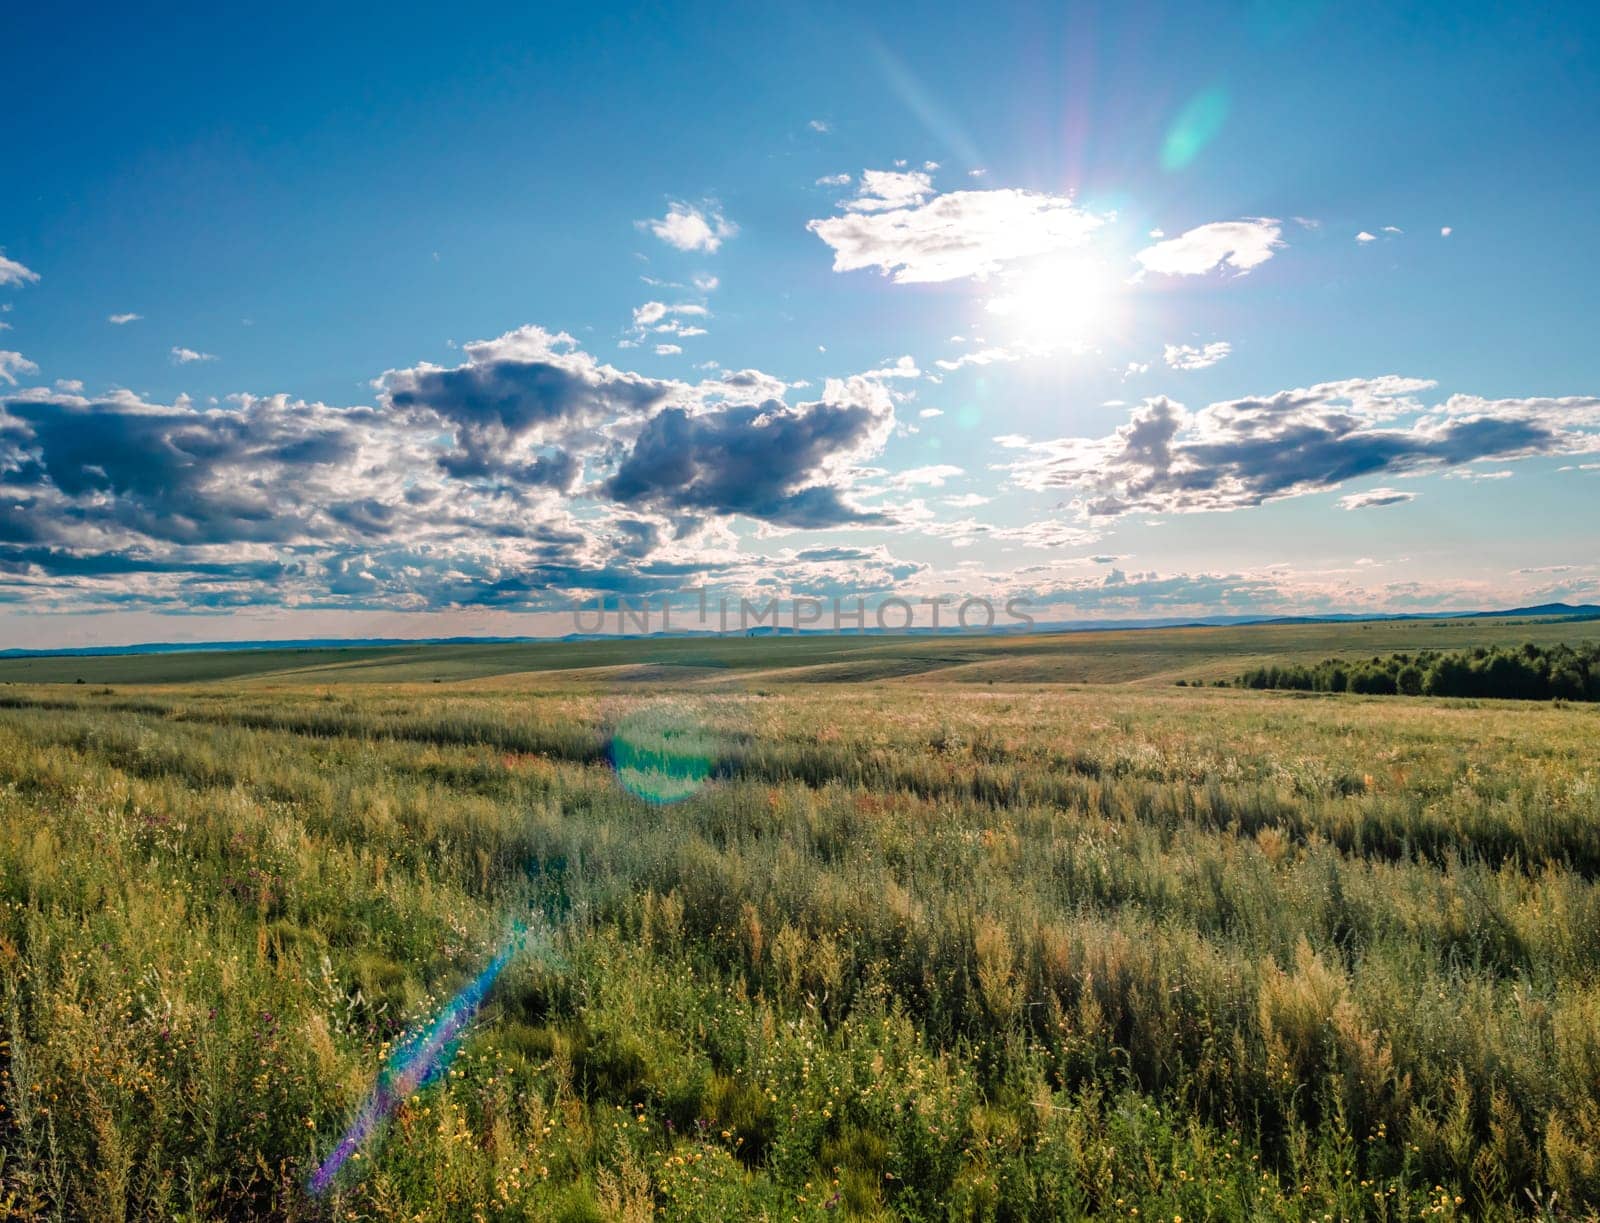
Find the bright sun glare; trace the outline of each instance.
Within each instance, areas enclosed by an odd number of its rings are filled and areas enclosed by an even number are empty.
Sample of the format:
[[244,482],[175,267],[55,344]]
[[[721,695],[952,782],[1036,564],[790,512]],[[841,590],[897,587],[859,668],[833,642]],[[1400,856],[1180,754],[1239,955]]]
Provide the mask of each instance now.
[[1088,259],[1061,259],[1042,262],[1008,279],[987,305],[988,312],[1007,320],[1015,339],[1043,348],[1082,348],[1105,333],[1112,304],[1110,278],[1104,266]]

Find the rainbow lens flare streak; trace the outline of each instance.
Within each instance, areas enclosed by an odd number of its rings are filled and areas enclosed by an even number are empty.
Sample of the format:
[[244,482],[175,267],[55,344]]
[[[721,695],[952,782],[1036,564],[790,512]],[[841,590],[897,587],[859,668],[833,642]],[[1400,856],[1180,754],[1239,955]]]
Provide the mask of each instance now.
[[527,941],[526,929],[517,928],[484,970],[452,999],[430,1025],[406,1039],[391,1055],[374,1090],[337,1146],[311,1177],[308,1187],[313,1196],[324,1193],[345,1163],[365,1143],[397,1107],[442,1068],[466,1025],[471,1021],[500,973]]

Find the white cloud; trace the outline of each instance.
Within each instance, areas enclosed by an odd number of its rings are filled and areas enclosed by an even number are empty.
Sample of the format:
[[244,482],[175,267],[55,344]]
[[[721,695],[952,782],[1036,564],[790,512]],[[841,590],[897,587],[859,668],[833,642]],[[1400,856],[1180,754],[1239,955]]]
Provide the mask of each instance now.
[[16,374],[30,375],[38,373],[38,366],[18,352],[4,350],[0,350],[0,379],[10,385],[16,385]]
[[922,408],[919,412],[920,419],[933,419],[945,415],[942,409],[929,407],[931,408]]
[[936,195],[927,172],[864,171],[857,197],[845,204],[846,214],[808,222],[808,228],[834,250],[833,270],[842,272],[876,267],[899,283],[925,283],[985,277],[1010,262],[1082,245],[1108,218],[1080,209],[1070,197],[1014,189],[966,190]]
[[831,131],[831,127],[826,121],[819,119],[813,119],[808,122],[808,127],[813,131],[820,134],[826,134]]
[[934,191],[930,175],[924,172],[863,170],[857,198],[844,205],[849,211],[870,212],[917,206]]
[[679,345],[667,343],[660,343],[655,346],[655,351],[657,355],[676,355],[681,354],[683,350]]
[[649,301],[633,310],[633,326],[640,328],[657,325],[670,316],[706,317],[709,313],[706,307],[694,303],[670,305],[657,301]]
[[922,374],[915,361],[910,355],[903,355],[886,366],[866,372],[861,377],[879,379],[910,378],[919,378]]
[[40,276],[20,262],[7,258],[0,249],[0,285],[7,285],[19,287],[39,281]]
[[208,362],[218,360],[215,355],[179,346],[173,346],[170,351],[170,356],[173,363],[180,365],[199,362]]
[[891,481],[894,486],[902,488],[920,485],[942,487],[948,479],[965,475],[965,471],[959,467],[947,464],[938,464],[909,469],[893,476]]
[[1338,503],[1341,508],[1348,511],[1369,508],[1376,508],[1409,502],[1415,499],[1418,494],[1384,487],[1344,496],[1340,498]]
[[1385,225],[1383,228],[1383,232],[1396,235],[1400,235],[1404,232],[1400,227],[1392,225]]
[[1449,226],[1443,226],[1440,230],[1441,237],[1449,237],[1453,232],[1453,227]]
[[1367,231],[1363,230],[1356,235],[1355,240],[1359,243],[1366,244],[1377,240],[1375,235]]
[[1280,221],[1270,218],[1246,218],[1241,220],[1204,224],[1138,252],[1136,258],[1144,270],[1166,275],[1201,275],[1220,267],[1243,274],[1267,262],[1282,245]]
[[141,320],[144,317],[140,314],[128,312],[130,313],[119,313],[108,316],[108,322],[114,325],[125,325],[132,322]]
[[1215,341],[1200,347],[1186,345],[1165,345],[1164,360],[1169,367],[1180,370],[1195,370],[1207,368],[1220,362],[1231,354],[1231,344],[1226,341]]
[[724,217],[716,203],[708,202],[698,206],[672,201],[664,217],[637,223],[667,244],[681,251],[716,252],[724,240],[737,235],[738,227]]
[[706,274],[693,276],[691,282],[696,289],[703,293],[709,293],[715,291],[719,286],[720,282],[717,276]]
[[846,186],[852,182],[852,176],[846,173],[839,173],[820,177],[815,180],[815,186]]
[[1009,362],[1019,360],[1020,354],[1004,347],[995,346],[964,354],[953,360],[939,358],[935,363],[938,367],[947,371],[954,371],[968,365],[983,366],[998,362]]

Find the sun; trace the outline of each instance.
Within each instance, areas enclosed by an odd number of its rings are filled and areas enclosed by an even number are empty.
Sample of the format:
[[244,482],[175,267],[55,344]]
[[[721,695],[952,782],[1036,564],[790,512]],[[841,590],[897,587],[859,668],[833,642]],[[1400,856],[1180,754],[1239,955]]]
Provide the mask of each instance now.
[[1111,278],[1103,265],[1094,260],[1061,258],[1041,262],[1007,277],[985,307],[989,313],[1006,320],[1015,340],[1044,349],[1084,349],[1106,332],[1113,304]]

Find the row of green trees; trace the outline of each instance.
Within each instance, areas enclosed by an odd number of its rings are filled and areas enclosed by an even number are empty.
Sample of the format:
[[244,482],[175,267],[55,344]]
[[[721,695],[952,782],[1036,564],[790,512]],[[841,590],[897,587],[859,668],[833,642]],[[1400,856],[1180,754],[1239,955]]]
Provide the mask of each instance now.
[[1416,654],[1400,653],[1358,661],[1330,658],[1313,665],[1275,664],[1247,670],[1236,682],[1239,687],[1263,689],[1542,700],[1600,701],[1600,643],[1546,646],[1527,643],[1517,648],[1481,647],[1455,652],[1423,651]]

